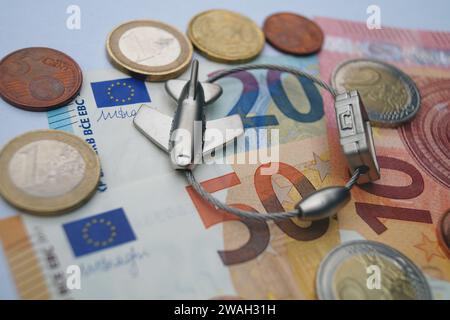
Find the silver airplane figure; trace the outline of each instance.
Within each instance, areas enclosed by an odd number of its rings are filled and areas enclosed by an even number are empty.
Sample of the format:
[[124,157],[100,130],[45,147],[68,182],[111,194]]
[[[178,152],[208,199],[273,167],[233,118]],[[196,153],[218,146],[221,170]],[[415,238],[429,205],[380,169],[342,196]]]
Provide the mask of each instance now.
[[222,93],[222,89],[219,85],[197,81],[199,62],[195,59],[192,63],[190,80],[170,80],[166,82],[165,88],[168,93],[177,103],[177,108],[173,118],[164,114],[149,106],[142,105],[134,119],[134,124],[138,130],[159,147],[170,154],[172,164],[175,169],[191,169],[202,160],[203,155],[210,153],[215,149],[236,138],[244,132],[243,123],[238,114],[215,120],[205,121],[204,107],[218,99]]

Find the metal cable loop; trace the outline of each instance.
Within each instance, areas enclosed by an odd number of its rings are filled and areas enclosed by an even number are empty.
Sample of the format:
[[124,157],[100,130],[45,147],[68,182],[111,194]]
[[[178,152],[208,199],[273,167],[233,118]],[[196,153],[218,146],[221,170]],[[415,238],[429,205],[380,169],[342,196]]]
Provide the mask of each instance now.
[[[212,194],[205,190],[201,184],[196,179],[194,175],[191,170],[186,170],[185,173],[188,180],[190,184],[199,195],[210,203],[216,208],[221,209],[237,216],[244,219],[253,219],[261,221],[268,221],[281,220],[293,218],[298,217],[302,212],[297,211],[270,213],[263,214],[247,211],[232,207],[229,206],[213,196]],[[346,186],[349,190],[351,188],[359,177],[361,172],[357,169],[352,176]]]
[[[184,170],[189,183],[200,196],[206,200],[216,208],[226,211],[243,219],[252,219],[262,221],[268,221],[289,219],[297,217],[302,213],[298,211],[280,212],[262,214],[243,210],[229,206],[213,196],[212,194],[205,190],[201,184],[196,179],[192,171],[190,170]],[[337,94],[335,90],[325,82],[305,72],[286,66],[267,64],[254,64],[250,65],[246,65],[218,72],[206,81],[212,83],[231,74],[242,71],[260,69],[281,71],[282,72],[286,72],[300,77],[304,77],[312,81],[326,90],[335,98]],[[361,173],[358,168],[347,183],[345,187],[350,190],[354,184],[355,184]]]
[[310,74],[300,70],[287,66],[276,65],[270,64],[253,64],[249,65],[245,65],[221,71],[220,71],[209,78],[206,82],[212,83],[218,80],[231,74],[236,73],[242,71],[262,69],[265,70],[273,70],[277,71],[286,72],[297,76],[306,78],[312,81],[326,90],[334,97],[337,97],[337,92],[332,87],[322,80]]

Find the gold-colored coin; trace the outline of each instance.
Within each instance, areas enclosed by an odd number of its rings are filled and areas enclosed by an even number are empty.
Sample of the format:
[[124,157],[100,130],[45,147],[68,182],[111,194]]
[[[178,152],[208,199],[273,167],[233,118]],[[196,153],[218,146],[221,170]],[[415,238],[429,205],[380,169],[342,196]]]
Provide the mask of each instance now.
[[[391,261],[381,256],[372,256],[365,254],[351,256],[337,268],[332,285],[334,293],[337,299],[342,300],[413,300],[417,298],[413,284],[408,278],[407,271],[400,268]],[[371,273],[380,271],[380,281],[378,289],[374,280],[373,287],[368,287],[368,280]],[[369,273],[367,272],[369,267]]]
[[191,43],[186,36],[175,28],[171,26],[161,22],[149,20],[137,20],[124,23],[115,28],[108,36],[106,46],[109,57],[116,66],[125,71],[139,78],[144,78],[149,81],[163,81],[169,79],[175,78],[186,70],[191,60],[193,51]]
[[189,24],[188,31],[188,35],[194,46],[204,55],[209,59],[219,62],[232,63],[239,63],[246,62],[253,59],[260,54],[264,46],[265,40],[262,30],[250,19],[237,13],[225,10],[210,10],[201,13],[193,17]]
[[407,300],[411,299],[428,300],[432,298],[431,290],[421,270],[408,258],[398,251],[384,244],[372,241],[358,240],[344,243],[331,251],[320,264],[316,280],[317,295],[320,300]]
[[88,144],[77,136],[59,130],[40,130],[29,132],[19,136],[10,141],[0,152],[0,195],[8,202],[20,210],[42,216],[60,214],[74,209],[85,203],[95,192],[100,176],[100,163],[97,155]]
[[332,86],[339,92],[354,90],[358,90],[366,108],[370,120],[372,124],[385,127],[393,127],[398,126],[413,119],[420,108],[420,96],[419,91],[413,80],[407,75],[399,69],[392,65],[380,61],[368,59],[352,59],[344,62],[337,66],[332,76]]

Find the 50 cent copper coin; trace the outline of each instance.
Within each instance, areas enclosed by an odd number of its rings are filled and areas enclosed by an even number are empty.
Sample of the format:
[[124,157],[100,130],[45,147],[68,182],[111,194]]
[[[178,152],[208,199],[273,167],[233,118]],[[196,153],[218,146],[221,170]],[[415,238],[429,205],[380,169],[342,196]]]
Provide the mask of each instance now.
[[264,23],[263,30],[267,41],[278,50],[295,55],[306,55],[314,53],[321,49],[324,39],[324,35],[320,27],[313,21],[305,17],[293,13],[283,12],[281,13],[277,13],[267,17]]
[[82,83],[82,73],[80,68],[76,62],[70,57],[64,53],[51,48],[37,47],[31,47],[18,50],[9,54],[0,61],[0,96],[9,103],[19,108],[31,111],[46,111],[51,110],[66,104],[72,100],[80,90]]

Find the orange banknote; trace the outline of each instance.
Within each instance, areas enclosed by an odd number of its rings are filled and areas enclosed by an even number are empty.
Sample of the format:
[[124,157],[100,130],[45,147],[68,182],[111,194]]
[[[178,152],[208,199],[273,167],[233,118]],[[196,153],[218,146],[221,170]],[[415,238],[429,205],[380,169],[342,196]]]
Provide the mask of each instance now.
[[[338,214],[340,230],[349,231],[350,237],[363,238],[382,242],[394,247],[407,255],[429,276],[446,282],[450,282],[450,261],[439,244],[436,234],[436,226],[439,219],[450,207],[450,126],[450,65],[447,52],[450,47],[450,33],[415,31],[391,28],[369,31],[365,24],[324,18],[316,19],[328,35],[324,50],[319,54],[321,76],[329,80],[335,67],[341,62],[349,59],[362,57],[378,59],[395,65],[411,76],[417,85],[421,96],[420,110],[412,121],[397,128],[381,128],[373,127],[373,132],[377,156],[381,171],[381,179],[374,183],[354,188],[352,192],[352,201]],[[332,99],[326,95],[324,104],[331,152],[334,156],[331,160],[332,176],[336,184],[343,184],[348,178],[346,161],[340,150]]]

